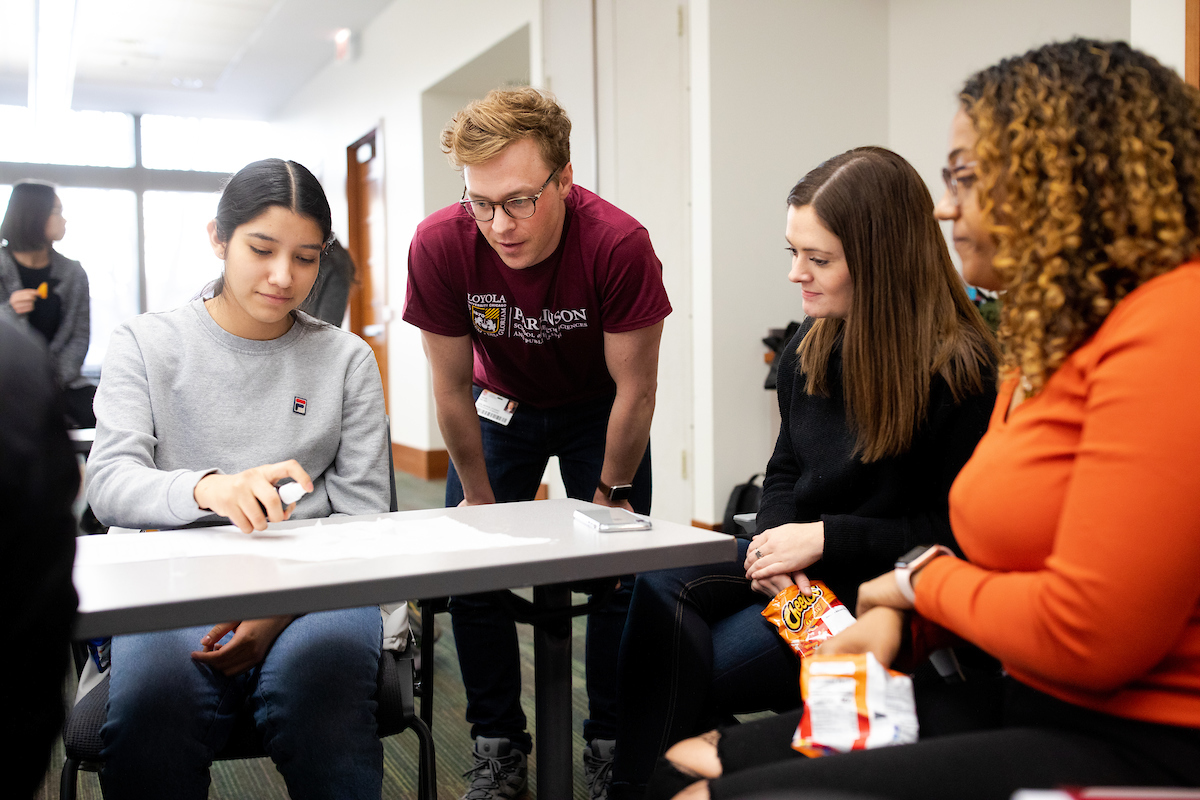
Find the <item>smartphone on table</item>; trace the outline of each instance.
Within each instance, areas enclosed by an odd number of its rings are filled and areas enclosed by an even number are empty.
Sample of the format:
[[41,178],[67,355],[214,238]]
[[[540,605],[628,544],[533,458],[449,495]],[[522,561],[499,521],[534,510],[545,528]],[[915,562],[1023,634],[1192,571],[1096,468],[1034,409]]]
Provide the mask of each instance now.
[[575,520],[601,532],[621,532],[647,530],[652,528],[651,522],[624,509],[597,507],[598,508],[576,509],[574,515]]

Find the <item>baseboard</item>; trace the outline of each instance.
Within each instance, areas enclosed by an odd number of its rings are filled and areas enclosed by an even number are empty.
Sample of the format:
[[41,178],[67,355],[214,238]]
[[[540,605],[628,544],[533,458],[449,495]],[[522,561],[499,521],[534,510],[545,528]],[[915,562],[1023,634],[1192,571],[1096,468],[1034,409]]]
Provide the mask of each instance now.
[[703,522],[693,519],[691,522],[691,526],[697,528],[718,532],[722,532],[723,527],[723,523],[709,523]]
[[396,469],[426,480],[443,479],[448,475],[449,457],[447,450],[423,450],[392,442],[392,450],[394,465]]

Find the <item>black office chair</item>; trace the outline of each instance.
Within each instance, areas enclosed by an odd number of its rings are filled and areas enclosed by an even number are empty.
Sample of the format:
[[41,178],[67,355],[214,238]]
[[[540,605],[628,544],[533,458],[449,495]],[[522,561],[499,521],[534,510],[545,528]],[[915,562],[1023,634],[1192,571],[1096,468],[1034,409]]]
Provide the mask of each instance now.
[[[437,800],[436,766],[434,740],[429,726],[415,711],[414,694],[422,691],[414,665],[416,645],[410,633],[408,646],[404,652],[382,650],[377,675],[377,736],[384,737],[412,729],[419,739],[418,797],[422,800]],[[69,711],[62,731],[66,756],[60,780],[60,799],[76,800],[79,769],[97,772],[102,764],[100,729],[107,717],[109,676],[105,675],[101,682]],[[215,755],[215,761],[262,757],[267,755],[251,714],[243,713],[238,716],[230,737],[224,748]],[[81,671],[88,656],[86,646],[76,642],[74,649],[77,672]],[[390,510],[395,511],[398,507],[394,473],[390,471]],[[389,470],[392,466],[389,420],[388,429]],[[427,662],[432,663],[432,651]]]

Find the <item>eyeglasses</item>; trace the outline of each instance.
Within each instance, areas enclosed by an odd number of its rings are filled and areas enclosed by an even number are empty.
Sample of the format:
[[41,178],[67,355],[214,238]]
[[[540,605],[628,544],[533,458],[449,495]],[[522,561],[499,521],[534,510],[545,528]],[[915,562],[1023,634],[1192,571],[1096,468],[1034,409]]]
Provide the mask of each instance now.
[[977,161],[966,162],[952,167],[943,167],[942,172],[942,177],[950,197],[956,205],[960,204],[960,189],[965,190],[970,189],[978,178],[973,171],[966,174],[956,174],[957,170],[972,169],[977,166]]
[[496,206],[501,207],[510,218],[520,220],[532,217],[536,211],[536,203],[547,186],[562,167],[554,169],[534,196],[512,198],[499,203],[481,200],[466,200],[466,187],[460,204],[475,220],[483,222],[494,220]]

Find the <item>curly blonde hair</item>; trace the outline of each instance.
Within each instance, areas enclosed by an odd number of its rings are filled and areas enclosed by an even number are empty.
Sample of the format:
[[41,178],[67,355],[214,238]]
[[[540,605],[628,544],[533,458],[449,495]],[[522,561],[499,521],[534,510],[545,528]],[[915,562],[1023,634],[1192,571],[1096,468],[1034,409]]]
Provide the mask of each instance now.
[[968,80],[959,98],[978,135],[976,154],[980,208],[997,246],[993,266],[1006,287],[998,336],[1005,349],[1004,373],[1022,375],[1027,391],[1035,394],[1078,346],[1094,334],[1117,303],[1134,289],[1197,254],[1200,237],[1200,93],[1156,60],[1121,43],[1078,39],[1041,47],[982,71]]
[[550,169],[558,169],[570,161],[570,139],[571,122],[567,114],[551,95],[530,87],[491,90],[482,100],[472,101],[454,116],[443,131],[441,138],[442,149],[456,168],[481,164],[492,159],[511,143],[530,137],[536,142],[543,160]]

